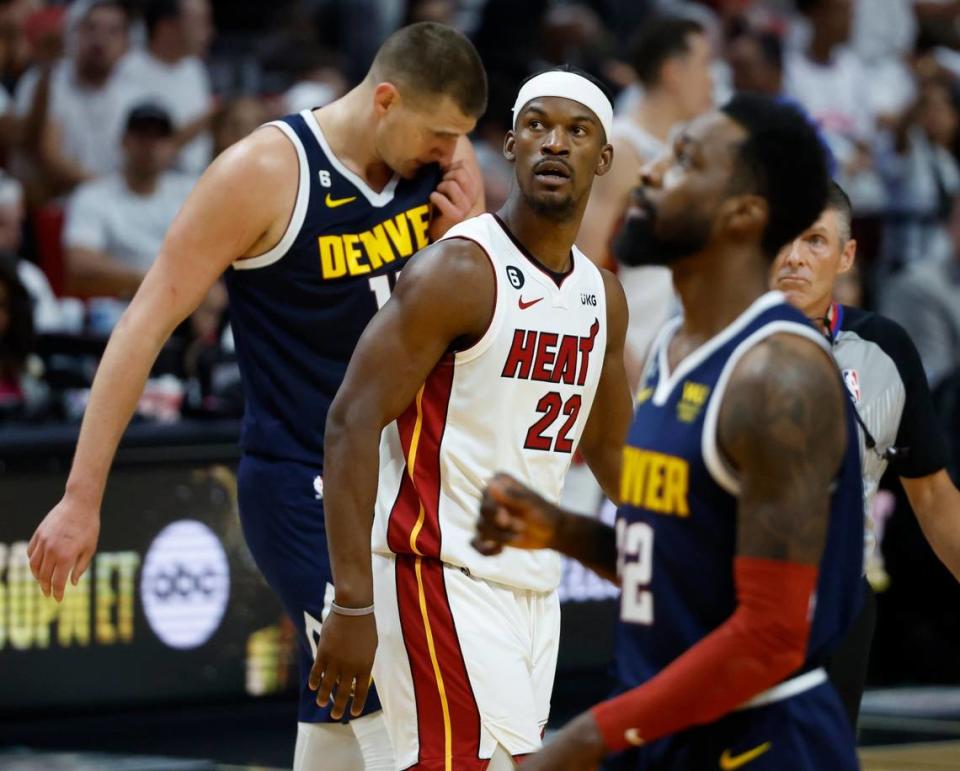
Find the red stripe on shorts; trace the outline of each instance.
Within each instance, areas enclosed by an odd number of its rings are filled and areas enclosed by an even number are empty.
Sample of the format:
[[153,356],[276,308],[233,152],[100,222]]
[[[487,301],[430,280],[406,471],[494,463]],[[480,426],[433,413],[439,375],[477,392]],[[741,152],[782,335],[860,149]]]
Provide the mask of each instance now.
[[479,759],[480,715],[468,676],[446,592],[442,562],[400,553],[396,559],[397,595],[401,625],[414,687],[419,745],[418,762],[410,768],[420,771],[483,771],[490,761]]
[[[416,399],[397,420],[405,460],[409,459],[411,445],[416,434],[417,443],[413,460],[413,474],[406,468],[388,523],[388,546],[395,554],[410,553],[439,558],[441,541],[439,517],[440,483],[440,451],[452,388],[454,369],[454,356],[448,355],[440,361],[425,381],[419,407]],[[420,521],[421,506],[424,518]]]

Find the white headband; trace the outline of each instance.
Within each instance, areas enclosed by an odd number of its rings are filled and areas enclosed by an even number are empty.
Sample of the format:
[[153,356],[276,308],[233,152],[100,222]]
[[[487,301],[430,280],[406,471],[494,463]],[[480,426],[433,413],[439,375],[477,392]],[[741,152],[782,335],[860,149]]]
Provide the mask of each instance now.
[[600,88],[583,76],[570,72],[553,70],[542,73],[530,79],[521,87],[512,111],[514,127],[516,125],[517,117],[525,105],[534,99],[542,97],[560,97],[578,102],[592,111],[596,116],[604,130],[608,141],[611,135],[613,116],[613,108],[610,101]]

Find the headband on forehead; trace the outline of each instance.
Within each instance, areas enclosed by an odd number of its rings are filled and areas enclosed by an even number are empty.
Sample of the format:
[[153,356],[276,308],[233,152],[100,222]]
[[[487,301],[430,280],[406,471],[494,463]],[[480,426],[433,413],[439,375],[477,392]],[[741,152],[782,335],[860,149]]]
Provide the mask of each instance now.
[[613,116],[613,109],[610,101],[600,88],[583,76],[570,72],[556,70],[542,73],[528,80],[521,88],[512,111],[513,125],[515,126],[518,115],[525,105],[534,99],[542,97],[560,97],[576,101],[588,108],[595,114],[605,132],[608,142],[611,135]]

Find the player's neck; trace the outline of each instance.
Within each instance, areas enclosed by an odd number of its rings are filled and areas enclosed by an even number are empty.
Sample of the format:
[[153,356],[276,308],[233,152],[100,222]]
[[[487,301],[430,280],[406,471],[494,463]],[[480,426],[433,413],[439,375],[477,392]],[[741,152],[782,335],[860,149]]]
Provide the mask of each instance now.
[[149,43],[149,53],[156,59],[168,65],[172,65],[176,64],[185,57],[181,46],[177,40],[164,37],[159,37]]
[[372,130],[364,129],[374,124],[370,98],[362,83],[341,98],[314,112],[328,145],[338,160],[365,180],[371,189],[378,192],[382,190],[394,175],[393,171],[377,154]]
[[825,34],[821,33],[816,26],[814,26],[810,43],[807,51],[807,55],[809,59],[818,64],[825,66],[829,64],[833,56],[833,52],[840,45],[834,40]]
[[130,169],[124,169],[124,179],[129,190],[135,194],[142,197],[151,196],[156,190],[160,175],[149,173],[138,173]]
[[677,262],[672,267],[674,286],[681,300],[684,312],[683,331],[685,336],[700,342],[710,339],[739,317],[753,302],[768,291],[766,264],[762,256],[747,250],[728,249],[722,254],[702,253]]
[[571,250],[576,238],[582,214],[572,218],[567,222],[555,222],[538,215],[515,196],[510,196],[497,214],[510,230],[514,237],[525,247],[528,252],[547,268],[557,273],[563,273],[571,269]]
[[826,334],[831,328],[833,310],[831,297],[828,297],[803,308],[802,311],[817,328],[820,331]]

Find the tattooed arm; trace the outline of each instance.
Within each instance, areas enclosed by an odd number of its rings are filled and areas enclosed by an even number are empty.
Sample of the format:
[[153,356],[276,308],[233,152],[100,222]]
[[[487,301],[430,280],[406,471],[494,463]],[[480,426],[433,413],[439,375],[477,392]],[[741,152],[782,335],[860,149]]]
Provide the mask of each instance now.
[[794,335],[776,335],[747,353],[733,372],[718,419],[718,443],[737,471],[741,486],[738,510],[738,556],[817,565],[824,546],[828,520],[830,486],[839,467],[846,443],[842,388],[833,362],[809,341]]
[[580,769],[597,763],[606,752],[624,749],[632,743],[649,742],[699,724],[711,723],[794,673],[804,662],[810,625],[809,611],[828,525],[830,489],[846,445],[843,396],[835,365],[810,341],[797,336],[777,335],[751,349],[734,368],[720,410],[717,441],[740,480],[737,553],[732,566],[738,596],[735,611],[728,619],[648,682],[581,715],[562,730],[546,748],[523,764],[533,770]]

